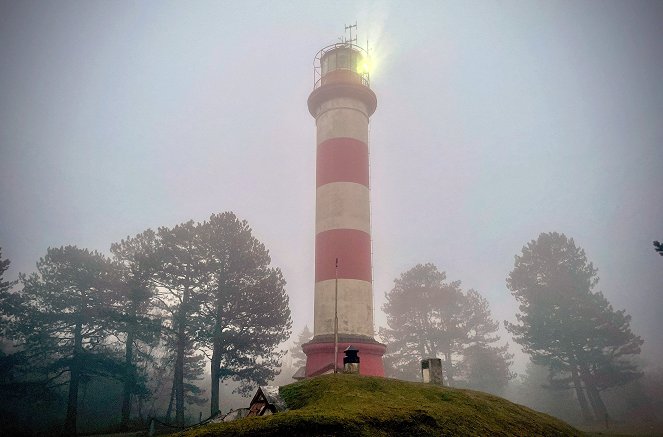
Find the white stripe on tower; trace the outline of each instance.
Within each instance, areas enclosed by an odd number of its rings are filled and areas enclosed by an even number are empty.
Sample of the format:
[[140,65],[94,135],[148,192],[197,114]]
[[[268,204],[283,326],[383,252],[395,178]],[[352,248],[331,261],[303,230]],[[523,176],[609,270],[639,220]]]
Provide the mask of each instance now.
[[316,221],[316,234],[325,231],[335,229],[355,229],[370,234],[369,189],[365,185],[352,182],[333,182],[320,186],[317,190]]
[[356,99],[344,97],[338,97],[329,100],[320,105],[320,109],[316,118],[317,132],[317,145],[329,139],[343,137],[352,138],[368,145],[368,126],[369,120],[366,105]]
[[[345,279],[339,279],[338,294],[339,332],[346,334],[366,336],[373,336],[372,303],[372,292],[371,283],[363,280]],[[335,279],[316,282],[315,287],[315,305],[314,310],[315,314],[331,314],[331,317],[315,317],[314,331],[316,335],[334,334],[334,328],[333,317],[334,307]]]

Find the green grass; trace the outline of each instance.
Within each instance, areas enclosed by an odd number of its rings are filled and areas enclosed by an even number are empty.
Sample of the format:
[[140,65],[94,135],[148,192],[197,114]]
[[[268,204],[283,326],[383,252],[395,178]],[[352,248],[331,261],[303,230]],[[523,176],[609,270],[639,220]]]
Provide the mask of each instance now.
[[382,378],[340,374],[322,376],[305,380],[282,387],[280,391],[290,410],[270,416],[245,418],[233,422],[209,425],[180,434],[187,437],[218,436],[385,436],[458,435],[497,436],[579,436],[584,434],[571,426],[553,417],[510,402],[499,397],[476,391],[433,386]]

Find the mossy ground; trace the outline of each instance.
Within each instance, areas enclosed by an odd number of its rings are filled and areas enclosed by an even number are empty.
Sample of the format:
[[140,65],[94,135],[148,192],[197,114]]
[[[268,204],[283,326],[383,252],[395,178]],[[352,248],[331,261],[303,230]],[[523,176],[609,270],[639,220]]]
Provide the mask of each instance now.
[[180,434],[187,437],[218,436],[372,436],[468,435],[487,436],[571,436],[584,434],[571,426],[553,417],[510,402],[499,397],[476,391],[433,386],[382,378],[340,374],[336,375],[325,375],[284,386],[280,391],[290,410],[270,416],[246,418],[232,422],[205,426]]

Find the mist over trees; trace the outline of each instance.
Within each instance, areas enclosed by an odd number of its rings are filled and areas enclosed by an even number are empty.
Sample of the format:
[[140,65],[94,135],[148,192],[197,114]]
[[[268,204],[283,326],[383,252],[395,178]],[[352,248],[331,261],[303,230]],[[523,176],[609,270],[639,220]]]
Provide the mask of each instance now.
[[200,344],[212,350],[211,363],[211,415],[219,412],[219,382],[230,378],[241,383],[238,389],[244,392],[254,388],[251,384],[265,384],[277,375],[281,360],[286,351],[276,351],[277,346],[288,338],[292,329],[287,296],[285,292],[285,281],[279,269],[269,267],[271,260],[265,246],[254,237],[247,222],[238,220],[231,212],[213,216],[201,226],[203,246],[208,273],[200,309],[202,329],[198,331],[197,339]]
[[597,270],[587,258],[583,249],[576,246],[573,240],[561,233],[541,233],[537,240],[530,241],[522,250],[522,254],[516,256],[514,268],[507,278],[507,286],[520,304],[516,323],[505,322],[506,327],[535,364],[545,366],[550,371],[550,388],[573,389],[585,421],[608,420],[609,414],[601,395],[602,391],[633,381],[643,375],[633,358],[639,354],[643,340],[630,330],[630,316],[623,310],[614,310],[602,293],[595,290],[598,281]]
[[474,290],[462,291],[460,281],[446,282],[446,273],[439,271],[434,264],[417,265],[395,280],[393,289],[387,293],[383,310],[387,316],[387,327],[380,329],[380,335],[386,343],[385,365],[388,376],[411,380],[419,379],[421,359],[435,357],[442,357],[445,383],[454,386],[467,386],[499,393],[515,375],[510,370],[512,355],[507,352],[507,345],[495,346],[500,339],[496,333],[500,325],[492,318],[487,300]]
[[[128,430],[134,422],[157,416],[178,426],[186,424],[192,408],[209,404],[211,414],[220,411],[220,382],[234,380],[238,394],[275,379],[285,384],[306,359],[300,347],[313,336],[307,326],[296,337],[290,350],[291,362],[281,367],[285,352],[277,348],[292,332],[284,278],[278,268],[273,267],[266,247],[254,237],[248,223],[227,212],[198,223],[192,221],[143,232],[111,245],[110,256],[72,246],[48,249],[32,274],[20,274],[17,282],[3,277],[10,263],[0,255],[0,325],[4,347],[0,357],[0,394],[14,407],[2,412],[2,423],[13,422],[15,431],[33,432],[20,427],[22,417],[37,406],[48,412],[40,417],[40,429],[53,432],[47,421],[57,420],[63,435],[74,435],[91,425],[79,417],[104,412],[109,427]],[[378,331],[388,347],[384,365],[388,376],[418,381],[421,358],[439,357],[443,360],[445,384],[495,393],[569,421],[656,420],[663,384],[660,368],[644,374],[638,358],[643,340],[631,331],[631,317],[622,310],[615,310],[598,288],[598,271],[572,239],[555,232],[544,233],[524,246],[508,276],[506,285],[520,305],[515,322],[504,325],[532,361],[520,378],[511,371],[513,356],[498,335],[499,323],[493,319],[488,301],[476,290],[463,290],[460,281],[451,281],[434,264],[420,264],[401,274],[386,296],[387,325]],[[213,376],[207,389],[206,375]]]
[[302,345],[308,342],[313,338],[313,334],[308,327],[307,324],[298,335],[293,345],[289,350],[292,359],[291,366],[293,370],[297,370],[302,367],[306,366],[306,354],[303,352]]
[[570,423],[580,423],[582,418],[573,393],[569,390],[559,387],[551,383],[551,378],[550,373],[547,367],[534,364],[530,360],[527,364],[525,371],[516,378],[510,386],[506,394],[507,398],[515,402],[562,419]]
[[10,261],[0,259],[0,319],[3,338],[13,343],[13,354],[1,358],[11,369],[3,369],[2,378],[15,380],[47,390],[66,390],[67,407],[61,430],[63,435],[76,435],[78,413],[83,401],[79,393],[92,381],[108,381],[120,395],[113,405],[121,405],[119,428],[127,429],[133,411],[144,417],[146,403],[158,390],[165,393],[164,380],[170,381],[166,409],[147,413],[169,419],[173,411],[177,427],[185,425],[186,405],[202,405],[210,400],[200,385],[208,358],[211,368],[211,413],[219,412],[219,382],[230,378],[240,383],[236,390],[245,392],[257,384],[264,384],[277,375],[284,353],[277,346],[290,335],[291,321],[284,279],[279,268],[272,267],[268,251],[253,235],[249,224],[227,211],[201,223],[190,221],[174,226],[145,231],[111,246],[112,257],[73,246],[50,248],[37,264],[36,273],[20,276],[19,284],[2,280]]
[[295,382],[294,376],[298,371],[306,366],[306,356],[302,349],[302,345],[308,342],[313,338],[313,334],[306,324],[298,334],[293,333],[290,338],[291,344],[286,354],[281,361],[280,373],[270,380],[270,384],[278,386],[290,384]]
[[161,334],[161,320],[158,313],[153,312],[157,291],[151,279],[152,272],[148,256],[154,245],[152,238],[142,242],[148,246],[140,246],[141,240],[137,239],[112,245],[111,248],[118,276],[114,289],[116,295],[114,320],[119,338],[123,337],[124,351],[124,366],[121,428],[126,429],[129,423],[132,406],[132,397],[140,399],[146,395],[148,391],[146,384],[148,377],[144,372],[151,358],[150,351],[158,342]]
[[[459,281],[450,281],[433,264],[417,265],[395,280],[393,289],[386,293],[385,311],[388,326],[380,329],[380,336],[388,346],[385,361],[386,376],[412,380],[419,380],[420,360],[426,357],[440,357],[443,361],[445,383],[457,387],[467,387],[498,394],[574,423],[599,423],[603,426],[613,423],[654,423],[660,404],[661,371],[652,368],[645,374],[638,358],[643,340],[631,331],[631,317],[623,310],[615,310],[598,289],[598,272],[583,250],[562,233],[543,233],[524,247],[507,279],[507,286],[520,305],[515,323],[505,322],[505,327],[531,359],[524,374],[518,377],[511,370],[513,355],[508,352],[508,345],[499,343],[498,324],[492,317],[488,303],[476,290],[463,291]],[[654,242],[655,249],[660,254],[659,246]]]
[[[37,262],[37,271],[28,276],[21,275],[21,289],[15,293],[3,293],[0,299],[5,335],[15,342],[31,373],[41,375],[47,388],[67,384],[67,410],[63,428],[64,435],[75,435],[79,401],[79,389],[83,380],[98,376],[118,376],[121,372],[122,366],[106,340],[111,334],[113,269],[108,259],[96,252],[66,246],[61,248],[49,248],[46,255]],[[66,374],[69,378],[64,382],[61,377]]]
[[[59,419],[65,413],[61,406],[67,403],[65,399],[51,387],[47,384],[38,382],[39,375],[26,374],[24,370],[27,363],[26,355],[21,353],[6,354],[4,350],[9,346],[4,334],[7,328],[5,319],[0,317],[0,327],[3,334],[0,345],[2,349],[0,353],[0,430],[9,435],[29,435],[31,431],[26,423],[26,415],[22,412],[31,409],[41,409],[44,413],[33,420],[35,425],[41,425],[51,420],[57,415]],[[4,298],[18,281],[5,281],[4,275],[10,264],[10,259],[2,259],[2,250],[0,246],[0,299],[0,308],[6,303]]]

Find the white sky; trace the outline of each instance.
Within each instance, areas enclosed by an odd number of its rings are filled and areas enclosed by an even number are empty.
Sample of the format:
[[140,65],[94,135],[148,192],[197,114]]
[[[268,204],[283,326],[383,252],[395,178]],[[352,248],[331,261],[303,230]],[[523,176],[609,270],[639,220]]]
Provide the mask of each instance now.
[[314,53],[342,35],[344,24],[358,22],[360,43],[368,37],[376,60],[371,84],[378,97],[378,108],[371,122],[371,169],[375,299],[378,310],[394,278],[417,263],[432,262],[467,289],[473,287],[489,298],[496,319],[513,319],[517,305],[504,285],[515,254],[540,232],[557,231],[574,238],[599,270],[601,288],[615,307],[631,313],[633,330],[645,339],[644,355],[651,363],[663,360],[663,259],[655,254],[650,242],[663,239],[663,3],[594,1],[374,2],[69,1],[34,2],[0,1],[0,247],[13,264],[8,276],[30,271],[49,246],[71,244],[107,252],[111,243],[150,227],[167,226],[229,210],[247,219],[287,278],[296,333],[312,322],[315,177],[315,129],[305,104],[312,87]]

